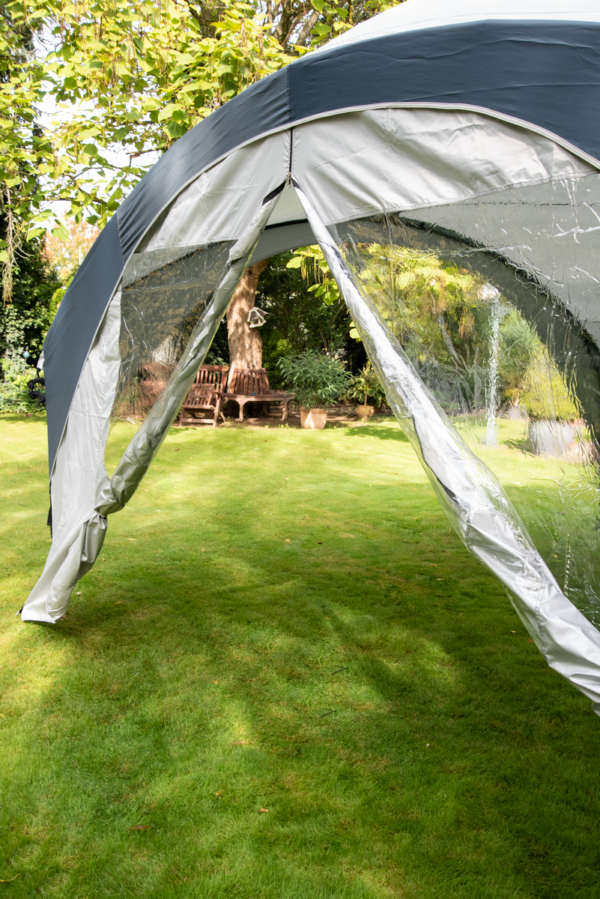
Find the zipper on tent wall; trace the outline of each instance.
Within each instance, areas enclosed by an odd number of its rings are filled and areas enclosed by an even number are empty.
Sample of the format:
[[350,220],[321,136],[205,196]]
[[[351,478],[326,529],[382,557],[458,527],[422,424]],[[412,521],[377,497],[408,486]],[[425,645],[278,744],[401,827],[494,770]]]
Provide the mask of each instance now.
[[295,128],[291,128],[289,133],[290,135],[289,160],[288,163],[288,172],[286,178],[286,187],[291,186],[293,178],[292,174],[293,160],[294,129]]

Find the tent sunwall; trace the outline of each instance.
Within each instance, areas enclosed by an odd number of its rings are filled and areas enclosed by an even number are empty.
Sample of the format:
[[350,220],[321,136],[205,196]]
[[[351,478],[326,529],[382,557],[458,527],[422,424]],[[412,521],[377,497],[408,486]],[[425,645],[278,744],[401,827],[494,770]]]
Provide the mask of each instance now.
[[414,448],[451,523],[469,550],[493,572],[504,584],[523,623],[550,666],[559,672],[591,700],[595,712],[600,716],[600,633],[569,601],[544,562],[495,476],[471,451],[430,396],[402,348],[392,335],[374,306],[358,288],[345,262],[341,251],[305,194],[297,188],[309,221],[385,389],[388,401]]
[[21,610],[21,619],[54,623],[66,614],[72,593],[78,581],[95,563],[104,542],[108,515],[121,510],[132,497],[168,432],[208,350],[233,294],[254,251],[281,192],[283,185],[266,199],[242,236],[231,249],[223,278],[203,311],[165,388],[130,443],[109,481],[104,462],[104,448],[107,440],[111,409],[114,403],[121,362],[118,337],[121,315],[121,291],[113,300],[79,383],[72,415],[60,448],[52,492],[55,526],[51,551],[41,577]]

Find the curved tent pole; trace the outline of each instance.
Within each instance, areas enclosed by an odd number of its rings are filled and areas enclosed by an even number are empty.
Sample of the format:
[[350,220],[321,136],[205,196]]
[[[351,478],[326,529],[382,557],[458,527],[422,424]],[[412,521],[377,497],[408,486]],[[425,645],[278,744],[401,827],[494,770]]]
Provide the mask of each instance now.
[[387,399],[417,454],[451,523],[469,550],[489,568],[504,584],[519,616],[549,665],[591,700],[594,711],[600,716],[600,633],[566,597],[538,552],[510,501],[492,472],[473,454],[429,395],[399,343],[389,331],[372,305],[358,290],[331,235],[299,185],[295,185],[312,229],[364,342],[369,356],[385,387]]

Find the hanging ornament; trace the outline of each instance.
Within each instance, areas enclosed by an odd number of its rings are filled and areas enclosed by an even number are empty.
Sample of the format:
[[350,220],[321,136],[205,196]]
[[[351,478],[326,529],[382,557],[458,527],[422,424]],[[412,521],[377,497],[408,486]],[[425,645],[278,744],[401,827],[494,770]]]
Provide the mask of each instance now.
[[267,313],[257,307],[254,307],[249,311],[247,320],[250,328],[255,328],[262,327],[266,321],[266,317]]

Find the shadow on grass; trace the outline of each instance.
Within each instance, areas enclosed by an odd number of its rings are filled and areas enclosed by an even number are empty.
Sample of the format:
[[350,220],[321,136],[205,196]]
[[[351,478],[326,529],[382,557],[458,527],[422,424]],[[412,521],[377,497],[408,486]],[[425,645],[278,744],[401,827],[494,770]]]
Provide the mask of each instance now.
[[[600,810],[599,726],[586,701],[549,669],[525,635],[500,585],[471,558],[454,537],[429,487],[358,489],[355,480],[320,461],[320,487],[309,493],[317,456],[299,457],[298,443],[278,443],[263,472],[249,454],[254,446],[268,453],[264,434],[248,439],[215,437],[180,450],[169,442],[159,459],[189,487],[196,477],[198,493],[160,520],[153,506],[166,506],[158,478],[148,480],[150,498],[111,518],[104,558],[83,582],[66,620],[53,629],[21,630],[3,705],[11,730],[1,758],[4,880],[19,872],[10,896],[47,895],[69,899],[88,895],[294,899],[473,899],[556,899],[593,899],[598,882],[596,824]],[[202,449],[210,478],[185,468]],[[347,431],[380,438],[383,430],[368,426]],[[345,446],[334,443],[329,454],[337,467]],[[298,487],[280,486],[295,469]]]
[[526,436],[522,438],[506,438],[501,441],[501,445],[506,446],[507,448],[520,451],[530,456],[534,455],[531,449],[531,443],[528,437]]
[[346,436],[355,438],[366,437],[370,439],[377,439],[383,441],[395,441],[403,443],[409,443],[408,439],[400,427],[396,422],[390,421],[388,427],[382,427],[376,424],[362,425],[346,429]]

